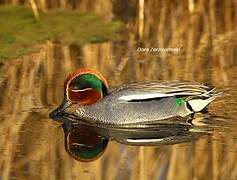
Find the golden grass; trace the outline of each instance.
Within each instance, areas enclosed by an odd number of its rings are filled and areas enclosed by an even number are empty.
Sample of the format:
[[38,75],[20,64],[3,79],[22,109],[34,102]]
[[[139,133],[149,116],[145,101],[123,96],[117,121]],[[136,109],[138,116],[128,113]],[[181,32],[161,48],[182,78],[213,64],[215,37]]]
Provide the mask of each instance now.
[[1,46],[0,57],[0,61],[11,58],[15,58],[35,52],[39,49],[40,45],[44,44],[48,41],[59,42],[65,45],[75,44],[80,45],[88,43],[94,43],[105,42],[109,40],[115,40],[119,38],[118,33],[120,30],[122,24],[118,21],[107,21],[95,15],[95,13],[84,13],[74,10],[56,10],[41,14],[40,18],[39,20],[39,15],[35,15],[38,22],[35,18],[31,9],[26,6],[8,5],[0,5],[0,12],[1,16],[0,23],[0,41],[5,46]]

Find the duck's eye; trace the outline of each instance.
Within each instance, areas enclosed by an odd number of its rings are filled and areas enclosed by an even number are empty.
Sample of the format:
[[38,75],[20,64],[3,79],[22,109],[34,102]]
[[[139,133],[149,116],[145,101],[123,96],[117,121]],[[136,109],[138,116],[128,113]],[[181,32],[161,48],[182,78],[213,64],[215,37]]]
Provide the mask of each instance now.
[[82,89],[90,88],[89,84],[86,82],[80,79],[82,78],[79,77],[77,77],[73,79],[69,84],[69,89],[74,90],[84,90]]

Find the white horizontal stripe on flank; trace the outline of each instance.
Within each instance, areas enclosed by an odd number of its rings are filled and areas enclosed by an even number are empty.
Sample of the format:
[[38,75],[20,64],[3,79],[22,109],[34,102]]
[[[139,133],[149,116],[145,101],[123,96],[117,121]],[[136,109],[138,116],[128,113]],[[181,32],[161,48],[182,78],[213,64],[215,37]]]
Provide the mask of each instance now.
[[119,100],[126,100],[124,101],[137,100],[146,99],[155,98],[164,97],[175,96],[172,94],[156,93],[147,93],[147,94],[131,95],[126,95],[119,97]]
[[155,142],[159,142],[165,140],[163,139],[128,139],[125,141],[133,143],[142,143],[145,142],[143,143]]

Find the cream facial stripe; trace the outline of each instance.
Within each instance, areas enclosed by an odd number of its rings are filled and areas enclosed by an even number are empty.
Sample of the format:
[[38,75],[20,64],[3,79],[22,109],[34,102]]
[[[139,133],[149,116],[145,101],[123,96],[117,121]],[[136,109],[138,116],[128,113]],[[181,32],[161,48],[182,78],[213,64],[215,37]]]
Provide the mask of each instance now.
[[86,88],[82,90],[81,89],[75,90],[77,89],[73,89],[70,91],[77,92],[81,92],[89,90],[92,90],[92,88]]

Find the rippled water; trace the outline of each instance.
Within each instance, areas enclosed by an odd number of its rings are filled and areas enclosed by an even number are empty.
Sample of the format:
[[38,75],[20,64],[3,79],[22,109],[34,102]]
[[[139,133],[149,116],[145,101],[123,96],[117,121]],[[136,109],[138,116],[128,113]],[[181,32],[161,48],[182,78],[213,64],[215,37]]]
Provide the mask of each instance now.
[[[33,54],[20,59],[3,62],[0,68],[0,90],[1,94],[0,103],[0,150],[1,154],[0,165],[1,178],[17,179],[138,179],[237,179],[237,60],[237,46],[235,26],[233,20],[233,26],[227,30],[223,27],[223,32],[219,32],[222,37],[218,37],[218,27],[216,36],[210,36],[201,30],[196,32],[196,26],[205,27],[210,25],[204,25],[198,21],[191,29],[179,29],[179,24],[174,25],[180,30],[184,32],[184,37],[179,37],[172,28],[166,35],[161,23],[157,30],[154,24],[156,15],[153,8],[150,19],[145,21],[144,34],[137,30],[143,25],[135,22],[133,14],[128,15],[132,19],[125,19],[115,12],[113,16],[118,16],[126,25],[126,31],[120,33],[127,38],[119,42],[108,42],[97,44],[89,44],[82,46],[63,47],[49,43],[42,48],[39,53]],[[60,104],[63,98],[63,82],[69,73],[80,67],[88,67],[96,69],[102,73],[108,80],[110,87],[115,87],[121,84],[134,81],[184,79],[212,84],[225,92],[224,96],[218,99],[209,106],[209,113],[196,115],[191,123],[184,122],[175,124],[164,124],[158,134],[156,127],[148,131],[143,129],[110,129],[106,137],[112,137],[100,158],[87,164],[76,160],[67,153],[64,144],[64,133],[61,125],[49,119],[47,114]],[[173,47],[182,46],[178,52],[169,53],[138,51],[137,47],[169,47],[169,43]],[[154,143],[134,142],[134,138],[146,136],[159,139]],[[82,132],[89,132],[76,127],[75,133],[77,137]],[[150,146],[139,146],[145,144]],[[77,138],[73,137],[72,142]],[[207,45],[212,42],[212,46]]]

